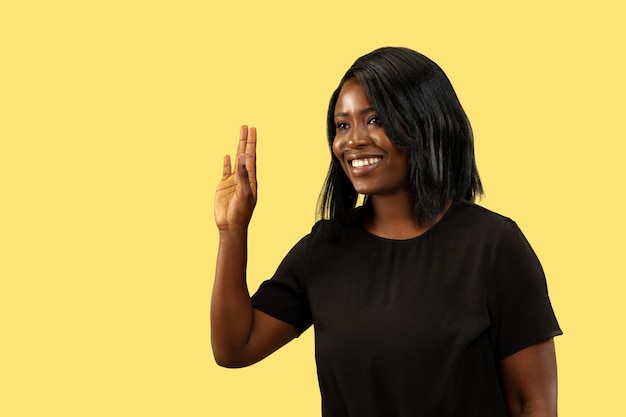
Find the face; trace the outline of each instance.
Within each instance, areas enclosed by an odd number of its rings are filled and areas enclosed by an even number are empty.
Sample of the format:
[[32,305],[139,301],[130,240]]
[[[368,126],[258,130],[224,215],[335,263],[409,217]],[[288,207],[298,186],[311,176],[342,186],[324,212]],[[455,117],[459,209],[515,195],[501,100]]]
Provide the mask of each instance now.
[[373,196],[382,195],[405,194],[410,191],[408,158],[406,152],[399,149],[390,141],[386,134],[383,126],[386,121],[380,120],[376,111],[371,104],[362,85],[355,77],[345,82],[340,91],[336,105],[334,117],[336,132],[332,147],[334,154],[341,163],[343,169],[358,193]]

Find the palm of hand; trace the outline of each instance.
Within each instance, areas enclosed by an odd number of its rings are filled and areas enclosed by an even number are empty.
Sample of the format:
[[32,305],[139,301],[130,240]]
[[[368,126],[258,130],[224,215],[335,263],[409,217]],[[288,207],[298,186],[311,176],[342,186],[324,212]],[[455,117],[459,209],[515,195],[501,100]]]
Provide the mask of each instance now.
[[256,129],[252,127],[249,131],[246,125],[241,128],[234,171],[229,156],[224,157],[223,174],[222,179],[218,185],[215,197],[215,219],[219,230],[226,230],[236,228],[247,228],[251,218],[257,199],[256,164]]

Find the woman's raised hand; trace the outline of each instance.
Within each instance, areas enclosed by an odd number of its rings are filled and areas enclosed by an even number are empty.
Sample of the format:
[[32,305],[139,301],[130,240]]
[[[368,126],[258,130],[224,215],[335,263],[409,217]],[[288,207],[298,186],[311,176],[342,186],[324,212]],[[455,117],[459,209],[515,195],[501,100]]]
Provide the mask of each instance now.
[[245,125],[240,128],[239,142],[233,170],[230,156],[226,155],[223,162],[223,176],[217,187],[214,207],[216,223],[221,232],[236,229],[242,230],[248,227],[257,199],[256,156],[256,145],[257,135],[256,128],[252,127],[248,129]]

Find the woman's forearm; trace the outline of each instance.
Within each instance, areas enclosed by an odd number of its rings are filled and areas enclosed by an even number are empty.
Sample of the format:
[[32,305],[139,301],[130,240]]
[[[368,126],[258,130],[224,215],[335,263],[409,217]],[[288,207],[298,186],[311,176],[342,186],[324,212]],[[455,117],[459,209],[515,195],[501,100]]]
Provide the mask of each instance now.
[[216,271],[211,304],[211,338],[214,356],[218,364],[225,366],[234,366],[239,353],[244,350],[250,336],[253,320],[253,309],[246,281],[247,247],[247,229],[238,229],[236,230],[220,231],[220,240],[217,258]]

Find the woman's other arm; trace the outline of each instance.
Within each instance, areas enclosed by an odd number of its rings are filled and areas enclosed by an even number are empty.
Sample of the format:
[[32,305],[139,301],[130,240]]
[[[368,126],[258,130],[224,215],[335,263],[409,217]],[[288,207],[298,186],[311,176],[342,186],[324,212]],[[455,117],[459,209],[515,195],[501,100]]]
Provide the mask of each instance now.
[[211,303],[211,339],[215,360],[219,365],[227,367],[240,367],[252,364],[262,359],[294,338],[297,333],[294,327],[253,308],[246,283],[247,241],[248,227],[257,199],[256,154],[256,128],[241,127],[234,171],[229,156],[224,157],[223,172],[222,179],[217,188],[215,199],[215,218],[219,233],[219,246],[216,267],[216,272]]
[[544,341],[530,346],[505,358],[500,361],[500,371],[507,405],[510,417],[557,417],[557,374],[555,350],[553,338]]

